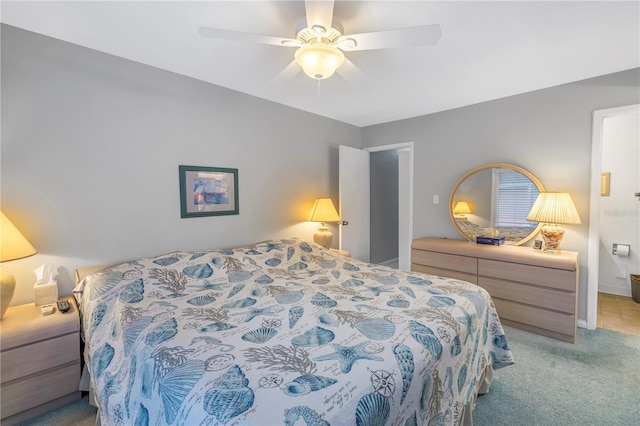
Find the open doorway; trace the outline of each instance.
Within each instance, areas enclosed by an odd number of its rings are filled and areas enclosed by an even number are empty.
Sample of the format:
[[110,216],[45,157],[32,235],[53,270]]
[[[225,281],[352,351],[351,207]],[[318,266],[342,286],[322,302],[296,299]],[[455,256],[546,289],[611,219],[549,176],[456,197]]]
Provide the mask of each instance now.
[[[340,214],[342,222],[340,229],[340,248],[351,253],[352,257],[369,262],[381,263],[406,270],[410,270],[410,255],[413,230],[413,142],[408,142],[368,148],[360,150],[340,145],[339,176]],[[375,199],[380,200],[380,196],[391,200],[382,211],[370,202],[372,191]],[[381,241],[393,250],[381,255],[378,246]],[[381,167],[376,158],[388,157],[390,160],[387,168]],[[371,179],[372,175],[381,175],[384,185],[375,179],[376,184],[372,187]],[[371,238],[376,246],[373,250],[377,261],[370,257],[372,246]],[[373,215],[375,228],[370,227]],[[385,188],[386,194],[381,190],[381,186]],[[388,209],[395,210],[388,215]]]
[[413,192],[412,168],[413,162],[413,143],[407,143],[368,148],[370,155],[370,253],[371,262],[405,270],[410,270],[410,249],[413,232],[412,226],[413,220],[412,208]]
[[[599,327],[640,335],[640,305],[631,300],[632,286],[629,275],[640,273],[640,202],[634,194],[640,190],[640,172],[637,166],[640,162],[640,105],[594,111],[593,127],[590,227],[589,234],[587,310],[587,329]],[[630,245],[630,252],[623,255],[613,253],[613,244]]]

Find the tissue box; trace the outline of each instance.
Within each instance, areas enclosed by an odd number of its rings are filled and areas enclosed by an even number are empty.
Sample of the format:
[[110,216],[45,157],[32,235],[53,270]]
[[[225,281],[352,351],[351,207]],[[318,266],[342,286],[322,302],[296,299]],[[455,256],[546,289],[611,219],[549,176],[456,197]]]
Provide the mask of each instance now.
[[58,299],[58,290],[56,281],[50,283],[44,284],[34,285],[34,303],[36,306],[54,303],[56,303]]
[[484,236],[480,237],[480,236],[476,238],[476,243],[479,244],[497,245],[503,245],[505,242],[505,238],[504,236],[500,237],[486,237]]

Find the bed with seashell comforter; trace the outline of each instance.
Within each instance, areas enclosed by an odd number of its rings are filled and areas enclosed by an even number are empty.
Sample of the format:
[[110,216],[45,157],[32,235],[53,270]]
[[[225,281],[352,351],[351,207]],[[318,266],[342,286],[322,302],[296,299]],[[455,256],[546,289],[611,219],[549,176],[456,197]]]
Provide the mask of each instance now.
[[488,293],[481,288],[462,281],[397,270],[344,257],[311,243],[293,239],[265,242],[237,249],[174,253],[115,265],[85,277],[76,288],[81,307],[86,364],[91,378],[90,386],[102,425],[242,425],[376,425],[461,424],[469,421],[469,409],[487,372],[513,363],[501,323]]

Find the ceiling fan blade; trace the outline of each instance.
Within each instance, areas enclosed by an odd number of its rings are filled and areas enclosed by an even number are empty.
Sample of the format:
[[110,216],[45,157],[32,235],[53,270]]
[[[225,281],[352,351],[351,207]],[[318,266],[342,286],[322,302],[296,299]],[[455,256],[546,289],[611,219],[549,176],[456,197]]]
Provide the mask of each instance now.
[[273,78],[269,82],[269,84],[275,84],[287,82],[291,80],[302,71],[299,65],[293,60]]
[[394,48],[435,45],[441,37],[441,33],[440,24],[414,27],[357,34],[350,34],[342,38],[347,39],[352,39],[356,41],[356,47],[350,47],[348,43],[344,43],[344,47],[339,39],[337,43],[341,49],[348,51],[355,51]]
[[334,0],[305,0],[305,6],[307,27],[312,28],[317,25],[322,27],[328,32],[332,27],[334,4]]
[[298,47],[303,44],[298,40],[265,35],[243,32],[207,27],[202,26],[198,28],[198,33],[202,36],[212,38],[255,43],[291,47]]
[[353,83],[360,82],[364,76],[364,74],[362,70],[350,60],[346,57],[342,66],[335,71],[348,82]]

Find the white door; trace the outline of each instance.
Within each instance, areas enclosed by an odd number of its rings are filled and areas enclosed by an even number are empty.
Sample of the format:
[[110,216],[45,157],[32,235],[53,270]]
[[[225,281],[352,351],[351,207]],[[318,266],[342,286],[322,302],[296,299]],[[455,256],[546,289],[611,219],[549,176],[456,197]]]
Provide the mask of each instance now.
[[413,198],[412,145],[410,149],[404,149],[399,152],[399,181],[398,216],[399,220],[398,227],[398,269],[403,270],[410,270],[411,266],[411,248],[413,228],[413,216],[412,212]]
[[351,257],[368,263],[370,259],[370,168],[369,152],[347,146],[339,145],[339,212],[342,223],[339,233],[340,249],[350,252]]

